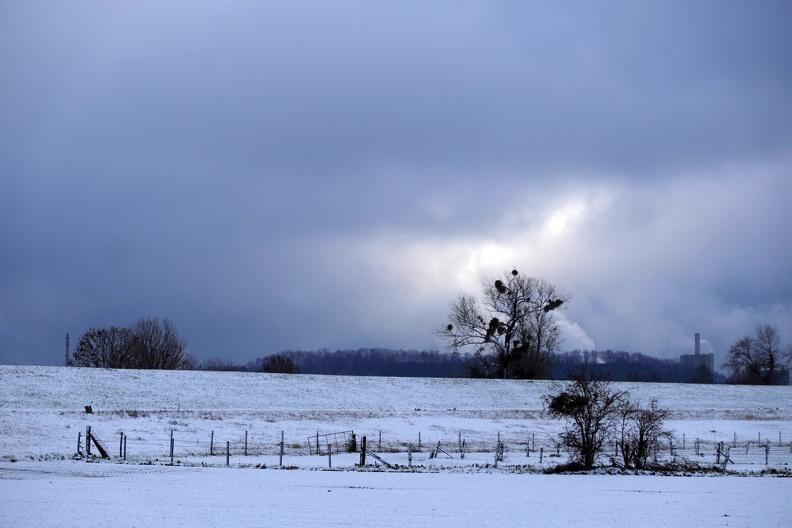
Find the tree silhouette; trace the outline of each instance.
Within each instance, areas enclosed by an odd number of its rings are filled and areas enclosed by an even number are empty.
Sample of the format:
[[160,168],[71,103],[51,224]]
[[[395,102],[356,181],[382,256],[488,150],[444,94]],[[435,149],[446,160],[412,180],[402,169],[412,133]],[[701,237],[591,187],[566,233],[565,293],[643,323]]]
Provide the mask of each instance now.
[[471,371],[472,376],[538,378],[547,376],[553,353],[557,350],[560,343],[560,334],[552,313],[569,300],[570,296],[543,279],[524,276],[515,269],[504,275],[484,282],[481,299],[464,293],[452,302],[447,325],[435,333],[448,343],[448,347],[453,353],[472,352],[478,360],[478,365]]

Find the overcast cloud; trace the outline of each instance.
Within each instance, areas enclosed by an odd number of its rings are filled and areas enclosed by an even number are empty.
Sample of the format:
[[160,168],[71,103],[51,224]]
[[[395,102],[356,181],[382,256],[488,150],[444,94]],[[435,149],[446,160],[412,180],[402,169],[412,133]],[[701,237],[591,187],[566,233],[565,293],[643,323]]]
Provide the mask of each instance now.
[[575,295],[563,315],[566,348],[619,349],[669,358],[692,351],[696,331],[721,364],[729,345],[762,321],[778,325],[785,343],[792,343],[792,65],[792,5],[785,1],[609,2],[198,2],[28,2],[3,2],[0,13],[0,363],[62,364],[67,331],[74,342],[90,326],[129,325],[146,316],[172,319],[199,361],[218,355],[239,363],[282,350],[367,347],[443,349],[432,330],[443,325],[450,300],[461,291],[478,293],[482,277],[513,269],[554,282]]

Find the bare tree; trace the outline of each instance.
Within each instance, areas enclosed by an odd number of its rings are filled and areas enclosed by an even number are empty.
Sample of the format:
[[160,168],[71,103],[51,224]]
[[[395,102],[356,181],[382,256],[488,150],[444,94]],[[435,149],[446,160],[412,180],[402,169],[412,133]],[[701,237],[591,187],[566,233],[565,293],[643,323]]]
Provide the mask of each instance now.
[[486,374],[502,378],[511,377],[523,377],[534,378],[546,376],[552,355],[560,343],[560,334],[551,312],[559,308],[570,299],[569,295],[543,279],[527,277],[514,270],[497,278],[484,281],[481,300],[469,294],[461,294],[451,304],[447,325],[435,333],[446,341],[452,353],[471,352],[477,357]]
[[730,371],[730,381],[734,383],[757,384],[765,384],[770,385],[776,383],[779,373],[783,370],[789,368],[790,360],[792,360],[792,346],[782,350],[780,343],[780,334],[778,328],[774,325],[758,323],[755,327],[755,337],[745,336],[736,342],[730,347],[728,357],[723,366]]
[[607,440],[612,434],[617,423],[619,409],[628,398],[628,393],[614,389],[612,383],[602,376],[587,370],[570,376],[571,381],[554,383],[552,394],[544,395],[544,402],[548,413],[552,418],[566,418],[566,424],[559,436],[561,442],[572,456],[573,463],[581,465],[585,469],[593,468]]
[[187,352],[186,341],[179,336],[172,322],[166,319],[162,321],[155,318],[141,319],[129,328],[112,327],[88,330],[82,337],[69,362],[71,366],[115,368],[162,369],[174,370],[179,369],[186,370],[195,368],[197,363],[194,357]]
[[112,326],[107,329],[103,328],[97,329],[91,328],[82,335],[70,361],[68,365],[80,367],[115,368],[128,368],[131,360],[130,347],[130,333],[128,329]]
[[138,320],[130,329],[131,335],[131,352],[133,359],[133,368],[146,369],[179,370],[187,370],[196,368],[196,359],[187,352],[187,342],[179,336],[173,323],[168,318],[161,321],[157,318],[147,318]]
[[670,440],[672,433],[664,428],[664,423],[670,414],[669,410],[660,407],[657,399],[650,399],[648,408],[642,408],[639,403],[635,403],[628,398],[624,398],[618,407],[619,423],[619,430],[617,438],[617,446],[622,456],[624,467],[632,469],[645,469],[650,459],[656,460],[664,440]]

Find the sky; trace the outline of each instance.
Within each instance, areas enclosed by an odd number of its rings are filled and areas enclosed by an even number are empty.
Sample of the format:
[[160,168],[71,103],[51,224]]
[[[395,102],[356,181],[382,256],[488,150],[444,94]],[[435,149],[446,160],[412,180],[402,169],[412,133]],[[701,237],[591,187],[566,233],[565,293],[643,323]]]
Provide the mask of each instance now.
[[57,365],[64,363],[66,334],[75,342],[89,327],[127,326],[144,317],[170,318],[199,361],[218,356],[239,364],[284,350],[380,348],[445,350],[433,331],[445,325],[450,303],[460,292],[479,294],[483,280],[512,269],[548,280],[573,295],[559,319],[566,349],[626,350],[670,359],[692,352],[695,332],[720,365],[731,344],[762,322],[777,325],[784,343],[792,343],[792,31],[792,4],[785,1],[532,2],[528,1],[399,2],[335,1],[44,2],[35,0],[0,4],[0,363]]

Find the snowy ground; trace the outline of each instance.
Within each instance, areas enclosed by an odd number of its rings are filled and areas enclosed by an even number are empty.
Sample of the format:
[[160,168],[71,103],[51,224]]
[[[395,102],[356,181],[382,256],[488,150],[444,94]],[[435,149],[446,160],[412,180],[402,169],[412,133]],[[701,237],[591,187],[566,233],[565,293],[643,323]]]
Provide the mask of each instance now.
[[508,473],[371,473],[340,471],[300,471],[90,464],[65,462],[35,463],[24,462],[0,465],[0,491],[4,498],[2,526],[326,526],[430,527],[447,526],[588,526],[664,526],[687,527],[738,526],[787,527],[792,519],[792,479],[729,477],[678,477],[586,475],[523,475]]
[[[666,477],[647,475],[537,475],[538,470],[560,462],[553,439],[561,424],[542,416],[541,396],[551,388],[547,382],[269,375],[240,373],[122,371],[68,368],[0,366],[0,494],[3,498],[1,526],[76,526],[91,523],[119,526],[183,525],[288,526],[348,525],[415,526],[459,525],[626,526],[661,524],[683,526],[792,526],[792,479],[775,477],[712,476]],[[765,469],[786,473],[792,463],[792,388],[633,384],[618,385],[644,401],[654,396],[673,413],[669,426],[676,431],[674,456],[714,464],[716,441],[731,447],[732,472],[757,475]],[[408,445],[412,444],[414,472],[352,471],[360,455],[335,452],[328,458],[325,437],[321,436],[322,453],[317,455],[307,438],[351,429],[388,463],[408,466]],[[115,457],[109,461],[71,460],[88,425]],[[495,470],[494,446],[499,435],[508,450]],[[122,431],[127,439],[127,461],[118,458]],[[279,444],[282,431],[285,439],[283,465],[297,470],[280,469]],[[170,436],[174,437],[174,467],[170,465]],[[465,440],[466,458],[460,456],[459,440]],[[439,442],[444,453],[430,457]],[[94,414],[85,414],[85,405],[92,405]]]

